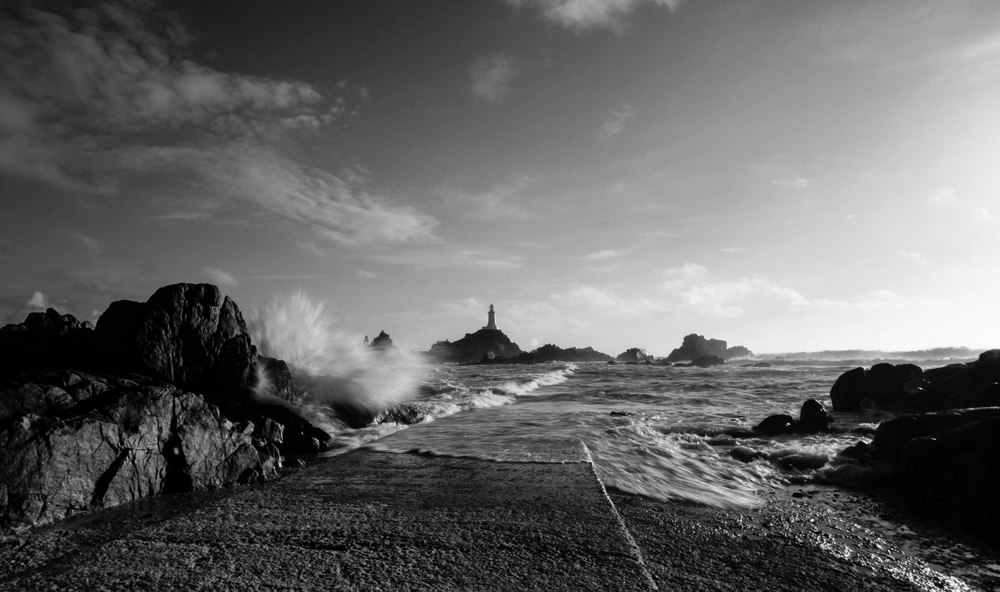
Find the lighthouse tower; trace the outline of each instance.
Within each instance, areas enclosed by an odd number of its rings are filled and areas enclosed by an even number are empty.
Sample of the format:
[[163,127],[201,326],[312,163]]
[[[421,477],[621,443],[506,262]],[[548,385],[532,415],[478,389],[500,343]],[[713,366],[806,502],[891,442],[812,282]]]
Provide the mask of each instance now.
[[492,303],[489,308],[488,315],[488,324],[482,329],[489,330],[499,330],[496,324],[495,319],[495,312]]

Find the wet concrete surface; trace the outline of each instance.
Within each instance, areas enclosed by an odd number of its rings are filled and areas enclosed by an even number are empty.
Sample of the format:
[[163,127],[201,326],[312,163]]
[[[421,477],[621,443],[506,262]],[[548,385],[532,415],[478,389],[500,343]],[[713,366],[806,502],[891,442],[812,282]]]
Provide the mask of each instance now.
[[604,489],[589,463],[534,464],[356,451],[336,458],[324,459],[274,482],[230,490],[160,497],[37,530],[0,537],[0,588],[7,590],[153,590],[180,589],[415,590],[679,590],[1000,590],[998,555],[934,531],[915,532],[885,505],[863,495],[825,487],[796,487],[770,493],[759,508],[736,510],[658,501]]
[[50,528],[20,537],[7,537],[0,548],[0,580],[10,590],[68,589],[91,590],[234,589],[393,590],[426,589],[649,590],[653,584],[589,463],[514,464],[357,451],[337,458],[327,459],[273,483],[207,496],[189,496],[158,508],[122,511],[67,528]]

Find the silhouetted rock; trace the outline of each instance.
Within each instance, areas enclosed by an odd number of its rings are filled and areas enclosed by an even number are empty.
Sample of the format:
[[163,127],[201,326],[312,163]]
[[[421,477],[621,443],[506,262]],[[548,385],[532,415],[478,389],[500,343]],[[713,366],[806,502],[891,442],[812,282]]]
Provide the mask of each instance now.
[[831,390],[831,400],[834,411],[855,411],[861,409],[906,409],[917,399],[912,396],[920,386],[923,372],[920,367],[912,364],[895,365],[887,363],[874,364],[871,369],[857,368],[844,373],[836,380]]
[[480,363],[506,363],[527,364],[557,362],[606,362],[614,360],[611,356],[595,350],[591,347],[579,348],[572,347],[564,349],[552,344],[547,344],[530,352],[522,353],[511,359],[490,359],[484,358]]
[[766,418],[753,428],[753,432],[765,435],[778,435],[788,433],[796,432],[796,422],[790,415],[784,414],[778,414],[772,415]]
[[22,323],[6,325],[0,329],[0,376],[8,376],[15,373],[33,370],[90,366],[93,361],[93,325],[88,321],[81,322],[71,315],[58,313],[55,309],[50,308],[43,312],[30,312]]
[[692,361],[692,365],[697,367],[704,368],[725,364],[725,359],[719,356],[709,354],[709,355],[700,356]]
[[435,343],[428,352],[428,356],[438,361],[453,362],[475,363],[485,359],[511,358],[521,354],[522,350],[501,331],[497,329],[481,329],[473,333],[467,334],[461,339],[454,342],[443,341]]
[[6,502],[0,509],[4,524],[17,527],[45,524],[75,513],[135,500],[154,494],[209,488],[264,479],[273,476],[280,460],[274,442],[253,439],[254,425],[247,423],[233,424],[200,395],[184,391],[157,381],[140,377],[126,378],[69,371],[24,374],[0,390],[0,482],[6,486]]
[[146,303],[115,301],[97,322],[96,341],[105,366],[165,380],[181,388],[198,392],[215,391],[232,391],[255,383],[256,350],[252,345],[241,313],[233,301],[223,296],[217,287],[209,284],[177,284],[158,289]]
[[809,399],[803,403],[801,408],[797,427],[798,431],[810,433],[827,431],[834,420],[820,402],[814,399]]
[[648,355],[641,348],[631,348],[615,357],[615,361],[629,363],[651,363],[653,360],[653,356]]
[[399,351],[394,345],[390,336],[383,330],[371,341],[371,346],[379,352]]
[[703,335],[689,334],[684,337],[681,347],[673,350],[666,359],[668,362],[693,361],[705,356],[715,356],[724,360],[734,357],[750,357],[754,354],[748,349],[742,346],[736,346],[729,348],[726,341],[715,339],[706,339]]

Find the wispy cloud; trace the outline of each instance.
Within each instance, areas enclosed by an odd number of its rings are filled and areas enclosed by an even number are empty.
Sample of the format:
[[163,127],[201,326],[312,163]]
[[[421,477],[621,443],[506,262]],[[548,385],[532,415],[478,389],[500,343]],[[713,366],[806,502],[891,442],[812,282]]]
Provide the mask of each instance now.
[[540,13],[545,20],[562,26],[580,31],[588,29],[610,28],[620,30],[627,22],[630,15],[643,6],[660,7],[675,10],[682,4],[682,0],[504,0],[517,9],[527,7]]
[[895,255],[900,258],[914,263],[919,265],[923,265],[927,264],[927,259],[925,255],[919,252],[900,250],[895,251]]
[[265,231],[290,231],[307,244],[350,246],[418,240],[431,236],[436,220],[372,189],[368,180],[345,167],[337,172],[302,165],[290,156],[286,140],[307,139],[355,112],[353,105],[368,96],[367,88],[338,85],[329,97],[308,83],[220,71],[190,60],[191,36],[175,14],[152,0],[137,2],[107,2],[79,10],[50,5],[51,12],[26,8],[12,11],[0,24],[0,109],[0,172],[37,179],[75,194],[100,194],[144,203],[159,220],[251,224]]
[[470,68],[471,86],[471,91],[474,97],[492,103],[500,103],[513,91],[512,82],[516,75],[513,58],[505,53],[500,52],[483,56],[476,59]]
[[234,287],[238,286],[238,282],[233,274],[215,267],[205,266],[202,271],[207,278],[220,287]]
[[80,245],[96,253],[103,253],[103,248],[100,242],[94,238],[88,235],[64,228],[56,228],[56,231],[60,234],[70,239]]
[[991,214],[985,207],[979,207],[972,210],[971,214],[975,219],[980,220],[988,220],[992,218]]
[[586,254],[581,258],[587,261],[604,261],[624,256],[628,254],[629,250],[617,249],[607,249],[599,251]]
[[463,268],[490,271],[517,269],[523,267],[525,262],[523,257],[501,253],[493,249],[462,248],[451,244],[443,244],[434,246],[419,248],[408,248],[404,251],[376,255],[372,258],[379,263],[405,266],[420,270],[450,268]]
[[807,189],[811,184],[810,180],[802,177],[787,177],[785,178],[772,179],[772,183],[780,187],[788,189]]
[[948,186],[941,188],[927,200],[928,205],[942,205],[949,204],[955,201],[957,196],[956,188]]
[[624,104],[620,107],[611,109],[605,117],[597,136],[600,141],[605,142],[609,141],[622,134],[625,130],[626,122],[634,115],[635,111],[631,105]]
[[366,270],[357,270],[357,275],[362,278],[368,280],[372,280],[376,278],[377,274],[373,272]]
[[445,202],[450,206],[457,206],[467,218],[490,221],[501,220],[521,220],[540,217],[538,213],[530,210],[522,204],[528,199],[527,191],[539,181],[536,177],[520,176],[494,184],[487,191],[475,192],[468,192],[452,186],[445,186],[438,189],[438,193],[444,196]]

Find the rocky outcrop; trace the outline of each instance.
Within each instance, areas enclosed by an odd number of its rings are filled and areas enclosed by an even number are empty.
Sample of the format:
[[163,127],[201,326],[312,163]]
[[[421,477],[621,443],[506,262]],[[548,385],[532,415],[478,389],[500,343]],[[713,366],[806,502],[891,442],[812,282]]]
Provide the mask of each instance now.
[[853,411],[872,408],[890,410],[927,411],[1000,405],[1000,350],[991,350],[982,353],[976,361],[962,364],[954,364],[925,371],[913,364],[877,364],[868,369],[859,367],[842,374],[832,386],[830,396],[835,411]]
[[654,357],[645,353],[645,351],[639,348],[631,348],[615,357],[615,361],[626,363],[642,363],[646,364],[654,362]]
[[44,312],[29,313],[23,323],[10,324],[0,328],[0,376],[8,376],[14,373],[51,367],[80,367],[92,365],[93,351],[93,325],[88,321],[81,322],[71,315],[59,313],[50,307]]
[[728,347],[727,341],[715,339],[706,339],[703,335],[689,334],[683,338],[682,346],[673,350],[666,359],[667,362],[694,361],[705,356],[716,356],[724,360],[735,357],[752,357],[753,353],[748,349],[742,346]]
[[894,489],[920,510],[930,515],[987,535],[995,542],[1000,528],[1000,507],[996,503],[996,492],[1000,487],[1000,407],[981,408],[944,411],[897,418],[880,424],[870,445],[859,443],[841,453],[843,458],[868,469],[869,473],[878,477],[874,482]]
[[232,423],[200,395],[143,377],[127,378],[68,371],[26,374],[0,389],[0,513],[3,523],[14,528],[48,523],[76,513],[136,500],[154,494],[210,488],[265,479],[274,475],[279,463],[280,430],[256,430],[252,422]]
[[573,347],[564,349],[552,344],[547,344],[529,352],[522,353],[513,358],[501,360],[497,359],[483,359],[481,363],[505,363],[528,364],[556,362],[606,362],[614,360],[611,356],[595,350],[591,347],[579,348]]
[[725,364],[725,359],[719,356],[710,354],[702,355],[689,362],[678,362],[672,365],[678,367],[694,367],[705,368]]
[[101,366],[121,371],[133,372],[164,380],[180,387],[198,392],[220,392],[255,384],[256,349],[252,345],[243,317],[235,303],[215,286],[208,284],[176,284],[158,289],[147,302],[116,301],[99,318],[96,328],[96,345],[102,360]]
[[497,329],[482,329],[473,333],[467,334],[461,339],[454,342],[443,341],[435,343],[427,353],[428,357],[436,361],[445,362],[477,363],[484,359],[512,358],[522,353],[522,350],[501,331]]

